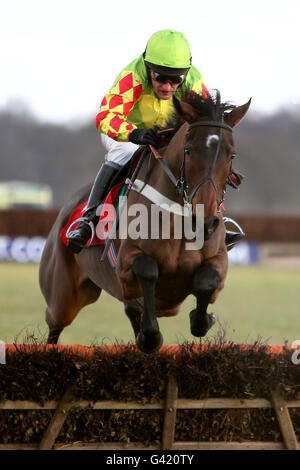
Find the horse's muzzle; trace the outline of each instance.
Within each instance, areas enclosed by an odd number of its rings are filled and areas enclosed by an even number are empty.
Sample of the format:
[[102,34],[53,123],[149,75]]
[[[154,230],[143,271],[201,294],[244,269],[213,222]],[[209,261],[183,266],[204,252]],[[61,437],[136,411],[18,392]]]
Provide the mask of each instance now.
[[219,225],[220,219],[219,221],[219,217],[215,216],[212,216],[204,220],[204,240],[206,241],[210,239],[213,234],[217,229]]

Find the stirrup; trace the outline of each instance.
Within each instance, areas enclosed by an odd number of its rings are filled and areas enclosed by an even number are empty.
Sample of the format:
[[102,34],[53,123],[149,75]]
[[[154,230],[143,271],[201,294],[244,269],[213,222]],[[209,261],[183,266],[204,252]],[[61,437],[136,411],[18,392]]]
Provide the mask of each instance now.
[[[243,230],[239,224],[234,220],[228,217],[223,217],[223,220],[225,224],[228,223],[230,223],[235,226],[238,230],[237,232],[232,232],[230,233],[234,236],[236,235],[238,239],[237,241],[233,241],[233,242],[226,245],[228,251],[232,249],[234,245],[240,241],[244,236],[245,238],[245,234]],[[227,229],[226,232],[227,234]]]
[[93,222],[89,220],[85,217],[81,217],[72,222],[72,223],[69,227],[66,233],[66,238],[68,239],[72,228],[74,225],[80,222],[86,223],[91,229],[91,235],[89,243],[86,245],[84,246],[88,247],[90,246],[94,239],[95,235],[95,228]]

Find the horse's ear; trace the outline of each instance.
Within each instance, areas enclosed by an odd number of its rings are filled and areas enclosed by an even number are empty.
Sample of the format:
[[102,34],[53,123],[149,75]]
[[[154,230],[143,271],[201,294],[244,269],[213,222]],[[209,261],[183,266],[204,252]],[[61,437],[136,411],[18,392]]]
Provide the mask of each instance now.
[[173,98],[173,103],[176,111],[179,117],[185,121],[191,124],[191,123],[196,121],[198,116],[197,112],[196,112],[192,106],[185,102],[178,100],[174,95]]
[[247,112],[250,106],[252,98],[250,98],[250,100],[246,103],[233,109],[230,113],[225,114],[224,118],[226,123],[231,127],[235,127],[243,118]]

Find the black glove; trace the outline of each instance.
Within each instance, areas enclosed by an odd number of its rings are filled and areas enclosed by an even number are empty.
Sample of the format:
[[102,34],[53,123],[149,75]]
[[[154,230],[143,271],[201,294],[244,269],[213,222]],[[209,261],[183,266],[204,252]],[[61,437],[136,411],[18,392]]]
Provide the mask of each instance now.
[[136,144],[141,145],[151,145],[156,146],[158,142],[158,137],[157,132],[159,128],[158,126],[153,127],[155,128],[141,129],[134,129],[131,133],[129,137],[129,141]]

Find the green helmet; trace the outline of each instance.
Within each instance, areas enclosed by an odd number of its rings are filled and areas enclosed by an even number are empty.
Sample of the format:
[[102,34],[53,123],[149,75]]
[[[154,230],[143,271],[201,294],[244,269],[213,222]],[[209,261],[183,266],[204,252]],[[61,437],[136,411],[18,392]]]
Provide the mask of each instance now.
[[183,34],[173,30],[168,29],[166,30],[162,30],[157,32],[152,35],[147,44],[144,58],[147,64],[161,67],[165,67],[173,69],[189,69],[191,65],[191,55],[189,43]]

